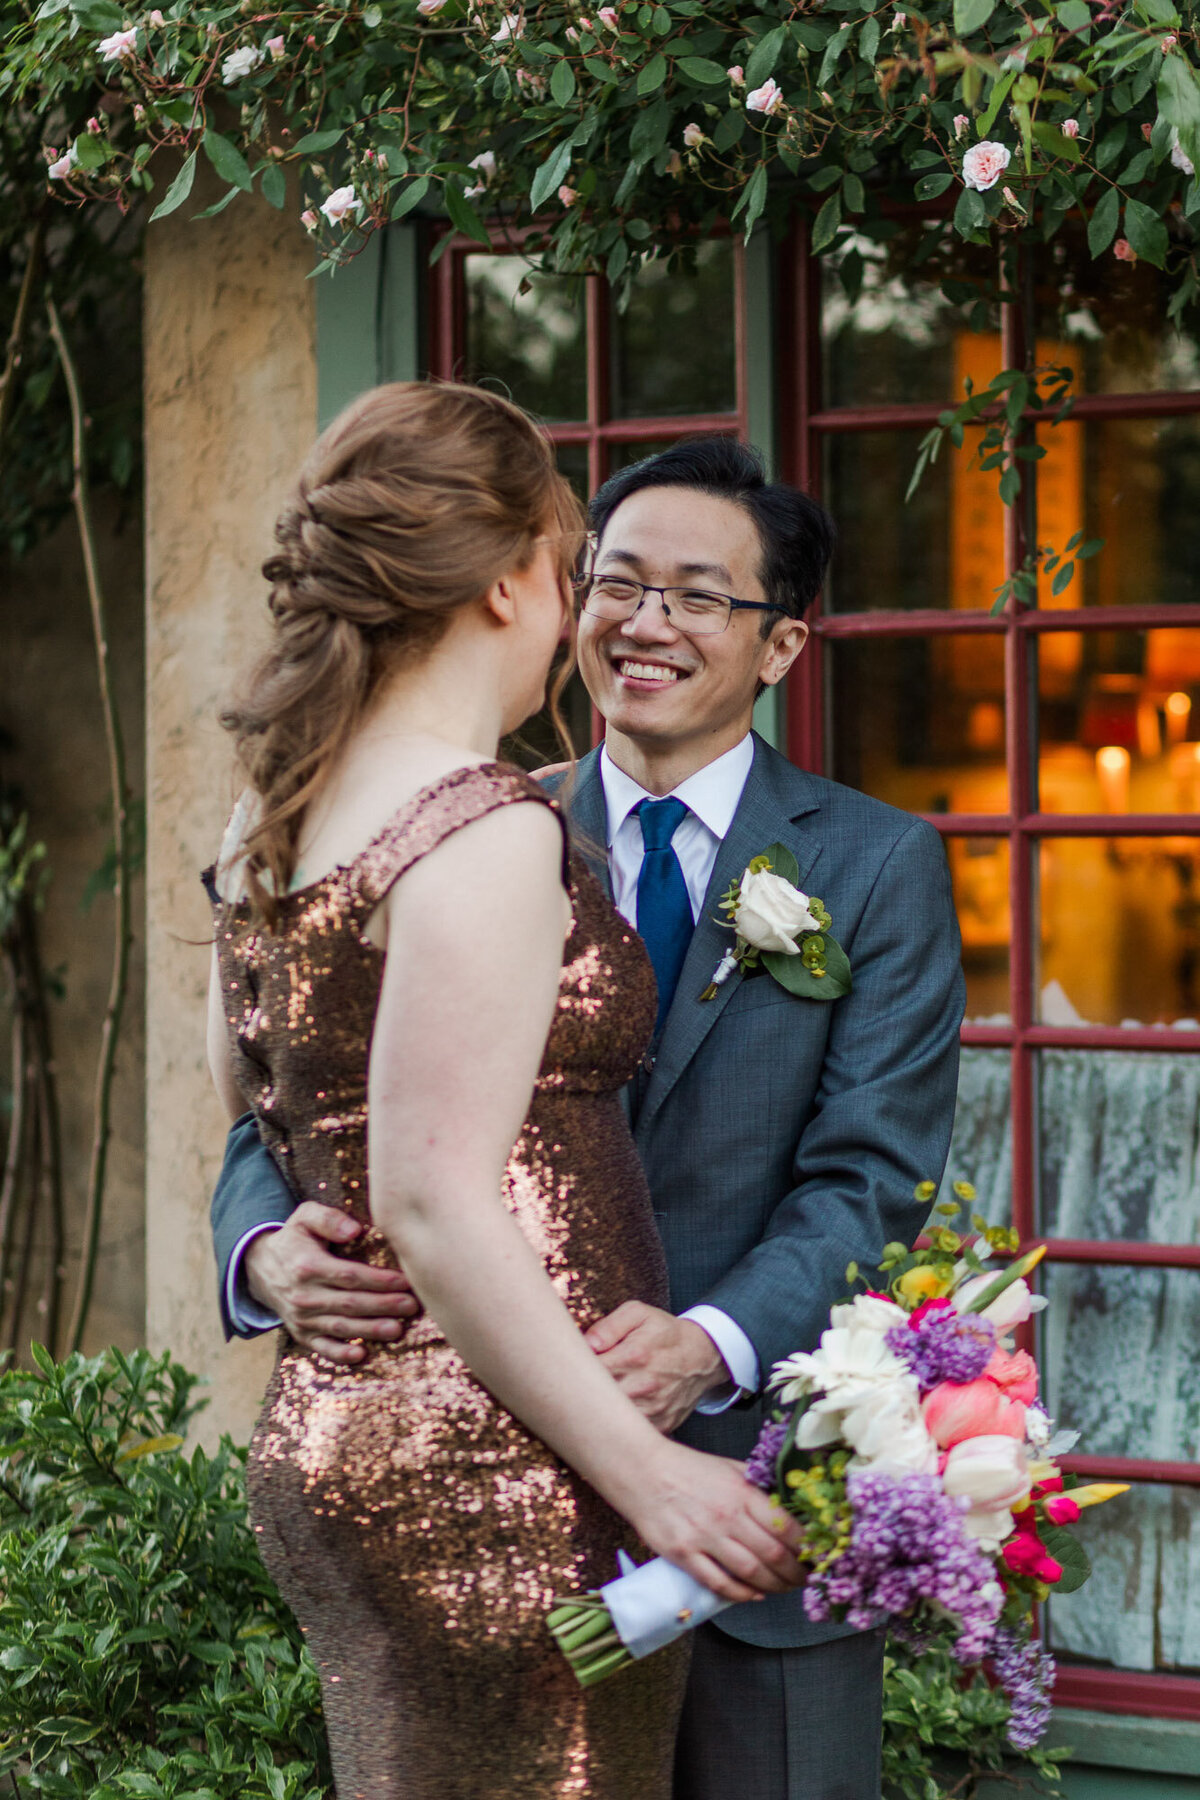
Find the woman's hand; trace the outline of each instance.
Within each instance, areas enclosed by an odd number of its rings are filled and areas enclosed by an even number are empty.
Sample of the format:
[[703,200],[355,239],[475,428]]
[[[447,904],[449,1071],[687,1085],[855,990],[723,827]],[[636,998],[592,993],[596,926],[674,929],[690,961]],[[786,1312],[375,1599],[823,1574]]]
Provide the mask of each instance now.
[[744,1477],[742,1463],[666,1441],[635,1502],[624,1509],[646,1545],[731,1602],[755,1600],[796,1587],[804,1575],[796,1555],[802,1538],[798,1523]]

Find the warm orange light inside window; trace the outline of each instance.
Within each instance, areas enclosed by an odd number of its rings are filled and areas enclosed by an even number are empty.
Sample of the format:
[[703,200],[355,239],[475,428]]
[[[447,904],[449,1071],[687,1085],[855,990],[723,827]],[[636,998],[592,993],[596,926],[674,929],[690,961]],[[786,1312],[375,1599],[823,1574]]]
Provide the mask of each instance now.
[[1098,780],[1105,810],[1109,812],[1128,812],[1130,772],[1131,759],[1128,750],[1121,746],[1108,745],[1100,748],[1096,753],[1095,760]]

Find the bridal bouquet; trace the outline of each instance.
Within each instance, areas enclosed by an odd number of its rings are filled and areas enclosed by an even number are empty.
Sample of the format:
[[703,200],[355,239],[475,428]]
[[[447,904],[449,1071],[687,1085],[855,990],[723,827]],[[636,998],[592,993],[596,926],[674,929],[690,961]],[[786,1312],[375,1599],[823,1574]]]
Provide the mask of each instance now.
[[[1038,1249],[994,1273],[983,1265],[996,1251],[1014,1252],[1016,1235],[974,1218],[975,1240],[939,1222],[916,1252],[896,1243],[885,1249],[878,1284],[835,1306],[818,1348],[778,1363],[770,1381],[780,1401],[746,1465],[746,1476],[802,1524],[803,1603],[810,1620],[869,1628],[883,1623],[918,1650],[946,1641],[961,1664],[970,1666],[987,1657],[1010,1699],[1009,1739],[1019,1750],[1033,1747],[1048,1722],[1053,1664],[1033,1631],[1032,1607],[1052,1592],[1074,1592],[1091,1573],[1086,1554],[1067,1528],[1084,1509],[1126,1490],[1119,1484],[1076,1485],[1054,1462],[1074,1446],[1078,1433],[1056,1431],[1038,1399],[1038,1369],[1009,1333],[1047,1303],[1032,1293],[1025,1278],[1044,1254]],[[623,1574],[597,1593],[561,1601],[547,1621],[582,1685],[591,1685],[719,1614],[730,1604],[660,1557],[636,1569],[626,1558]],[[969,1203],[974,1190],[960,1182],[954,1191]],[[946,1203],[938,1212],[952,1218],[960,1207]],[[921,1184],[917,1197],[932,1198],[932,1184]],[[860,1274],[852,1264],[846,1278],[855,1288]]]

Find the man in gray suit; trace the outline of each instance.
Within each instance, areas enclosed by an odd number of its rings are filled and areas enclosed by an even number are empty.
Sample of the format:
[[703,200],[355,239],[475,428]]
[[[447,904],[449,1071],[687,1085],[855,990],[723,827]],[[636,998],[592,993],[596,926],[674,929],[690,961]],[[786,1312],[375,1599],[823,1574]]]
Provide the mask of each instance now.
[[[661,992],[658,1031],[627,1099],[670,1269],[673,1313],[629,1301],[588,1334],[614,1376],[655,1423],[703,1449],[744,1458],[762,1423],[765,1384],[776,1361],[817,1341],[852,1260],[871,1268],[888,1240],[914,1240],[924,1220],[912,1190],[943,1172],[953,1115],[964,988],[944,850],[933,828],[877,801],[794,768],[750,730],[755,695],[784,677],[808,634],[802,616],[818,590],[833,541],[830,520],[807,496],[764,480],[756,455],[725,438],[686,442],[612,477],[593,501],[594,563],[580,618],[580,670],[606,726],[605,745],[582,760],[568,803],[577,838],[620,909],[647,941]],[[694,1634],[694,1663],[679,1739],[675,1800],[874,1800],[878,1796],[883,1634],[808,1622],[798,1593],[732,1609]],[[283,1322],[295,1338],[345,1363],[362,1357],[359,1339],[396,1336],[418,1305],[403,1279],[343,1261],[333,1252],[358,1229],[331,1209],[293,1198],[246,1120],[235,1125],[212,1211],[226,1330],[255,1331]],[[853,991],[828,1003],[795,996],[766,973],[734,974],[702,998],[732,939],[717,902],[754,856],[778,841],[797,858],[800,887],[821,897],[853,969]]]

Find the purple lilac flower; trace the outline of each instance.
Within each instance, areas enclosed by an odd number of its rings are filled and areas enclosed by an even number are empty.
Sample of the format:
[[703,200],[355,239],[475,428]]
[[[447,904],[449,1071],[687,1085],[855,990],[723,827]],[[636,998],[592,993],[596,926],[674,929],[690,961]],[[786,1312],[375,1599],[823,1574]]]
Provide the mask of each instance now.
[[951,1307],[929,1310],[914,1324],[897,1325],[886,1333],[885,1343],[914,1372],[924,1393],[943,1381],[964,1384],[982,1376],[996,1348],[996,1332],[991,1322],[976,1315],[956,1313]]
[[1010,1701],[1011,1715],[1007,1728],[1008,1741],[1018,1750],[1028,1750],[1036,1744],[1045,1730],[1051,1715],[1051,1692],[1055,1670],[1054,1660],[1036,1639],[1002,1627],[996,1633],[991,1654],[996,1674]]
[[846,1485],[852,1513],[851,1544],[826,1572],[810,1574],[804,1589],[804,1605],[809,1618],[820,1623],[838,1614],[860,1630],[893,1618],[911,1615],[922,1602],[932,1602],[958,1618],[960,1628],[953,1652],[961,1664],[975,1663],[989,1650],[1004,1598],[991,1560],[964,1531],[961,1511],[933,1475],[912,1474],[897,1478],[876,1470],[851,1474]]
[[767,1492],[771,1492],[775,1486],[776,1462],[788,1431],[788,1421],[767,1421],[762,1427],[759,1438],[745,1465],[745,1476],[748,1481]]

